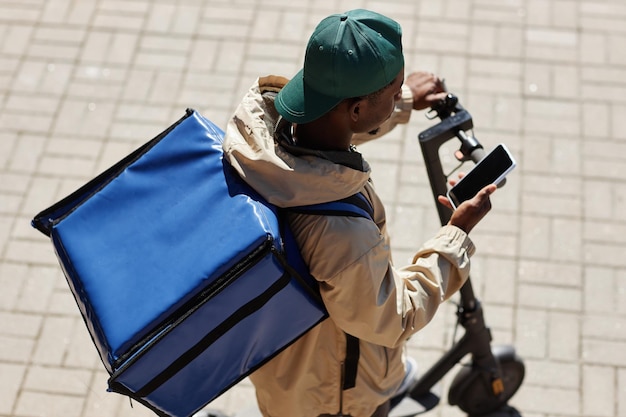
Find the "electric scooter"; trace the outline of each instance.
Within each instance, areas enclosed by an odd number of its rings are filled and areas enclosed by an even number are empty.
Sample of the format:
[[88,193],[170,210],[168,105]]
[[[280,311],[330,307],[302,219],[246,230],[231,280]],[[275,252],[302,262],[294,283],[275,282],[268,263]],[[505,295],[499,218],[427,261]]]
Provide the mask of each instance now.
[[[471,416],[484,416],[496,413],[520,416],[517,412],[506,405],[522,384],[525,373],[525,367],[522,359],[517,355],[513,346],[491,346],[492,337],[489,329],[486,325],[481,304],[474,293],[470,278],[460,290],[460,302],[457,308],[457,326],[464,327],[465,333],[444,355],[413,384],[405,398],[392,411],[389,417],[408,417],[416,415],[415,410],[420,409],[420,413],[431,409],[439,403],[439,397],[430,390],[457,364],[467,355],[471,355],[470,363],[462,368],[453,379],[448,392],[448,404],[457,406]],[[454,155],[461,164],[468,161],[478,162],[486,155],[482,146],[472,134],[473,122],[470,113],[461,106],[457,97],[449,93],[445,99],[431,108],[427,115],[429,119],[439,118],[440,122],[420,133],[418,137],[441,224],[447,224],[452,214],[451,210],[437,202],[437,196],[446,195],[448,175],[445,174],[440,156],[440,148],[450,140],[458,139],[461,145]],[[504,185],[504,181],[498,185]]]
[[[460,290],[460,302],[457,308],[457,326],[464,327],[465,333],[450,349],[411,386],[404,397],[392,405],[389,417],[412,417],[427,412],[439,404],[440,397],[433,389],[449,371],[470,354],[470,362],[461,368],[450,384],[448,392],[448,404],[457,406],[471,417],[485,416],[498,417],[502,416],[521,417],[517,411],[507,405],[508,400],[515,394],[523,382],[525,371],[523,360],[517,355],[514,346],[491,346],[492,339],[490,330],[486,325],[481,304],[474,293],[470,278]],[[461,106],[457,97],[449,93],[441,102],[431,108],[427,115],[429,119],[439,118],[440,122],[420,133],[418,137],[441,224],[447,224],[453,211],[437,202],[437,196],[446,195],[448,175],[445,174],[440,156],[440,147],[455,138],[460,141],[460,147],[454,154],[460,164],[470,161],[477,162],[485,156],[486,152],[472,133],[473,123],[470,113]],[[259,410],[244,410],[233,417],[260,417]],[[229,417],[216,411],[203,411],[194,417]]]

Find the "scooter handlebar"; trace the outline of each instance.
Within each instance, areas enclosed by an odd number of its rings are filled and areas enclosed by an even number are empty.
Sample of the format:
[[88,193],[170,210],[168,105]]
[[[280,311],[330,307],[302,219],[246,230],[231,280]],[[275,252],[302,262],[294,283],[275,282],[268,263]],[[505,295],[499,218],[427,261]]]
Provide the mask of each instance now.
[[470,159],[475,163],[477,163],[485,157],[487,153],[486,152],[482,147],[478,147],[480,148],[476,148],[471,152],[470,157]]

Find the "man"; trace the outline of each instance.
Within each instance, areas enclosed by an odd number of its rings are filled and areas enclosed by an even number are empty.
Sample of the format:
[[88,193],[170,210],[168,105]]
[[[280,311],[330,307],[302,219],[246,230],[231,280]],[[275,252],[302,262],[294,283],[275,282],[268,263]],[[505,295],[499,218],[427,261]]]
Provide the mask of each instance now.
[[[330,316],[252,375],[260,409],[265,417],[309,417],[343,415],[357,417],[384,416],[388,413],[390,399],[406,388],[406,361],[403,349],[406,339],[429,322],[440,304],[460,288],[469,275],[469,257],[475,250],[467,234],[490,209],[489,196],[496,186],[487,187],[471,200],[459,206],[448,225],[443,228],[417,252],[411,264],[399,269],[393,266],[387,233],[384,208],[371,183],[369,165],[352,146],[382,135],[399,122],[407,122],[412,109],[423,109],[443,97],[441,82],[431,74],[421,73],[411,74],[403,88],[404,68],[400,27],[395,21],[371,11],[354,10],[326,18],[316,28],[309,41],[303,69],[290,80],[272,76],[259,79],[244,98],[228,126],[223,146],[227,158],[245,180],[271,203],[286,208],[338,200],[362,192],[373,206],[374,222],[363,218],[289,213],[289,221],[312,275],[319,281],[321,295]],[[440,202],[449,206],[449,202],[442,196]]]

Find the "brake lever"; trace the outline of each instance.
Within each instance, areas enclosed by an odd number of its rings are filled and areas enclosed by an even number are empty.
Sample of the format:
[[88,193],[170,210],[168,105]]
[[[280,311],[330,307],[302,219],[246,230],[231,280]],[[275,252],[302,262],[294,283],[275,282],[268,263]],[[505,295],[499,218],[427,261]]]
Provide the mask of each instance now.
[[459,100],[458,97],[451,93],[448,93],[444,98],[435,103],[425,115],[428,120],[432,120],[436,118],[440,118],[442,120],[447,118],[461,109],[458,105]]

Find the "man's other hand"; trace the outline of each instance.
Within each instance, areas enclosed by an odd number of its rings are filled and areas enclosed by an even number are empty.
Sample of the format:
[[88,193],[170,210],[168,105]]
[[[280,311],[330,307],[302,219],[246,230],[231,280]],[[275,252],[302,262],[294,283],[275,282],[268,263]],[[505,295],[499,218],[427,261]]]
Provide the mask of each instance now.
[[446,97],[445,87],[443,81],[438,77],[431,73],[422,71],[412,73],[405,78],[405,83],[411,90],[413,97],[413,110],[422,110],[431,106]]

